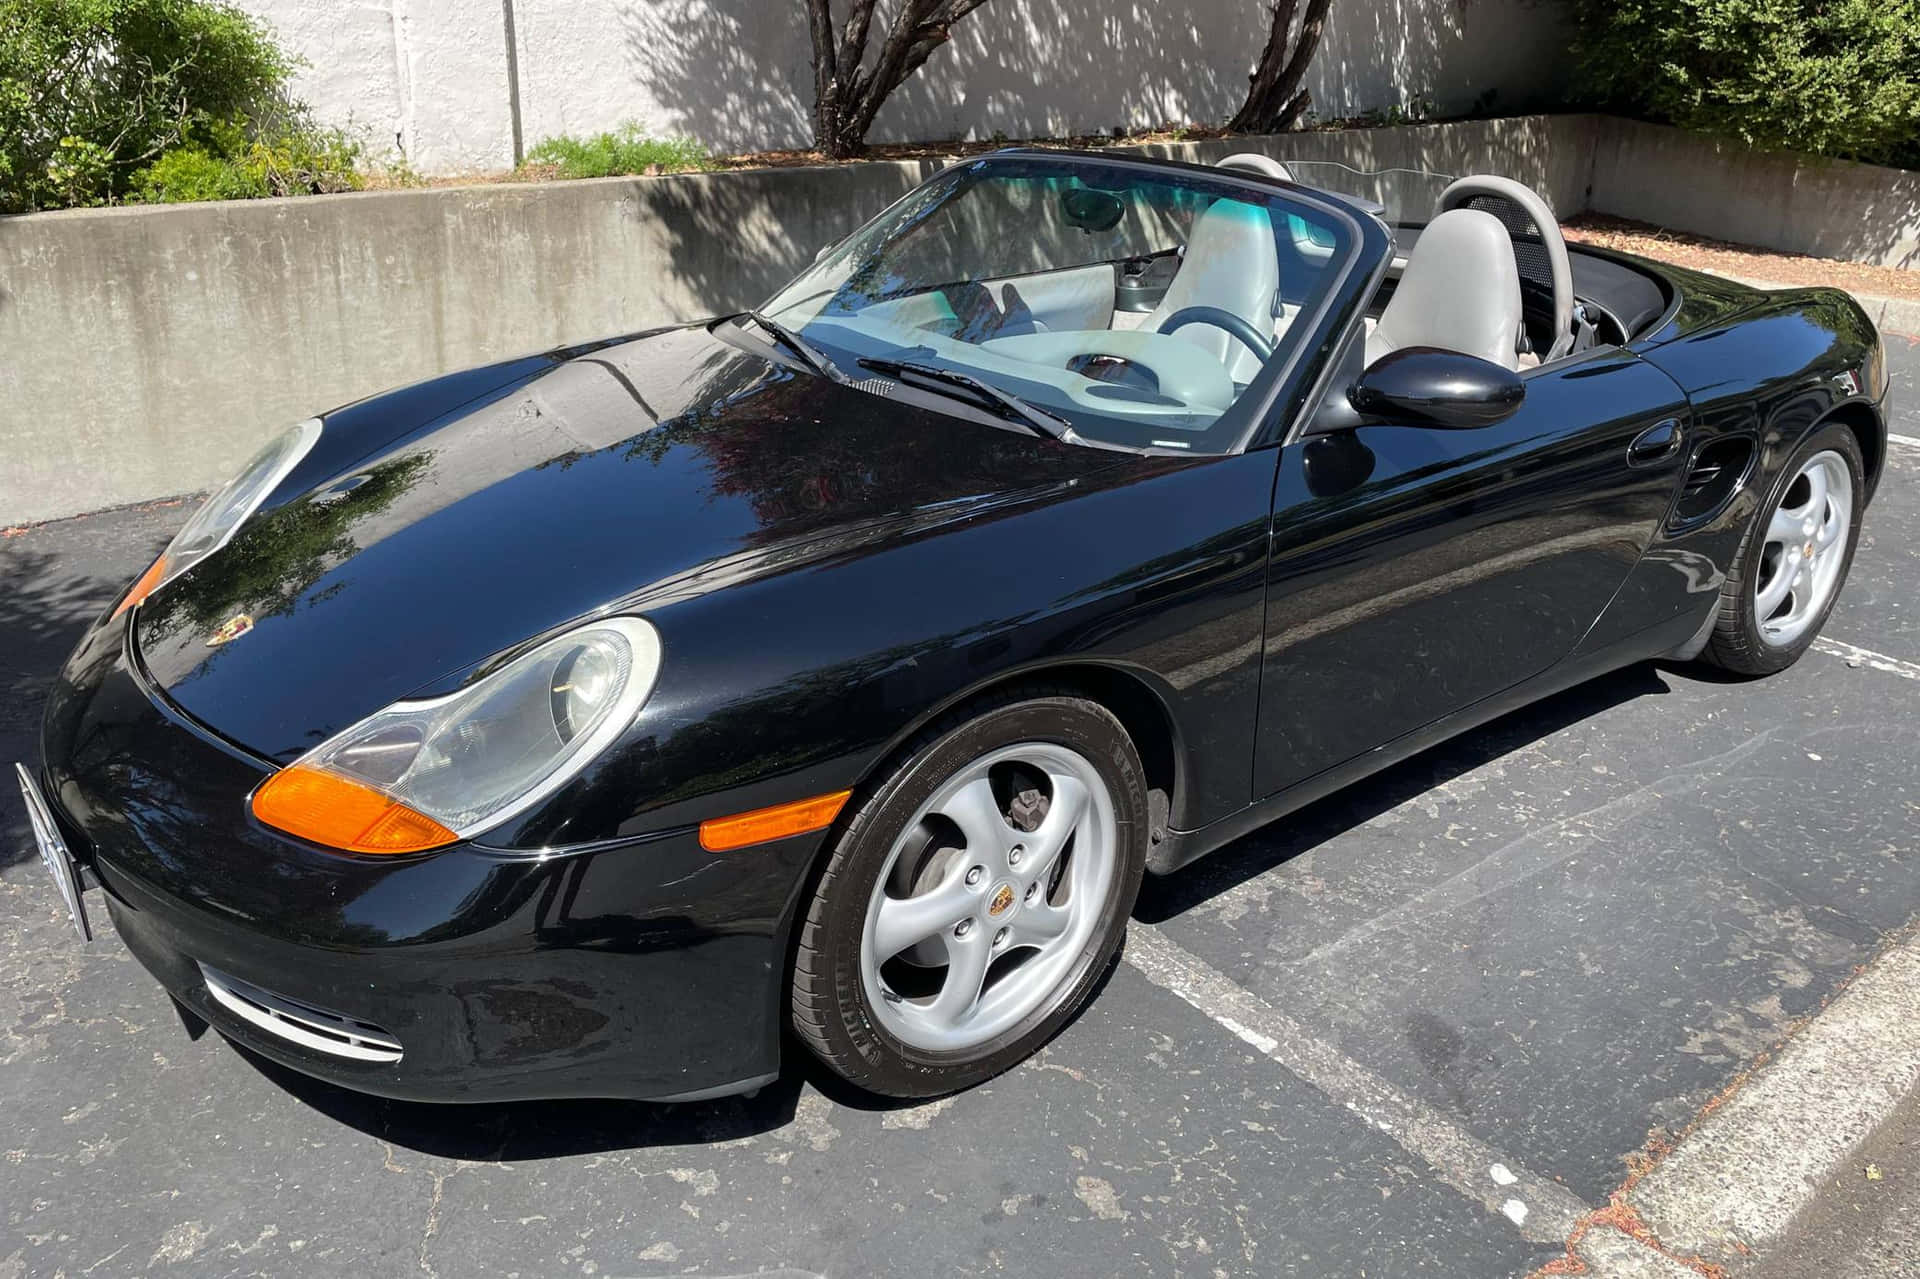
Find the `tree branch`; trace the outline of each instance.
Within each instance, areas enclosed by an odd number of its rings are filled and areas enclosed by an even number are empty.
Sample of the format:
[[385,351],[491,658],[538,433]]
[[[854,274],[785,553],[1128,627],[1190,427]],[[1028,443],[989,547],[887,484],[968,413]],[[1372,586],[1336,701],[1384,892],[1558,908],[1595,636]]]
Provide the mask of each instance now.
[[1245,101],[1227,127],[1233,132],[1277,132],[1292,126],[1311,104],[1311,94],[1301,87],[1322,37],[1331,0],[1309,0],[1296,37],[1292,28],[1299,0],[1277,0],[1273,7],[1269,35],[1254,72],[1249,75],[1250,87]]

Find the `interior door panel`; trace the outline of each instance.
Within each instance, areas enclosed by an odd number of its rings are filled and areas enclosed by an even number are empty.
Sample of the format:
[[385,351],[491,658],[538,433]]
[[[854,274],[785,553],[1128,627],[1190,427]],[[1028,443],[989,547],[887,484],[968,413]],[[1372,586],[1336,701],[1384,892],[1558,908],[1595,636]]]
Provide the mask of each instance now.
[[[1053,332],[1109,329],[1115,310],[1116,268],[1106,262],[1085,266],[982,280],[997,311],[1008,311],[1010,288],[1041,330]],[[947,295],[935,289],[894,299],[871,306],[863,313],[871,318],[902,327],[951,332],[959,321]]]
[[1114,311],[1116,279],[1114,266],[1105,262],[1088,266],[987,281],[987,286],[1004,308],[1006,286],[1012,286],[1040,326],[1049,331],[1074,331],[1109,328]]
[[1679,484],[1679,460],[1629,466],[1629,446],[1649,428],[1666,421],[1687,422],[1686,398],[1665,374],[1624,351],[1610,349],[1530,375],[1525,403],[1507,422],[1475,430],[1446,430],[1411,424],[1371,425],[1300,440],[1284,448],[1277,481],[1254,794],[1268,795],[1379,747],[1539,673],[1573,651],[1649,547]]

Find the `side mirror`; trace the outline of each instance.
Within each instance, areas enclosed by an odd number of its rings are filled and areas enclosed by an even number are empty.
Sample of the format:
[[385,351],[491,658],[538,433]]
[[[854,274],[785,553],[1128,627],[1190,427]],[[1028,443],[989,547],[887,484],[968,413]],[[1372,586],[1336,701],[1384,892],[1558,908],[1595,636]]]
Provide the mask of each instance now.
[[1525,383],[1517,373],[1492,362],[1458,352],[1428,347],[1408,347],[1388,353],[1367,369],[1347,395],[1354,409],[1367,417],[1390,421],[1412,419],[1415,423],[1449,429],[1474,429],[1498,424],[1516,412],[1525,398]]

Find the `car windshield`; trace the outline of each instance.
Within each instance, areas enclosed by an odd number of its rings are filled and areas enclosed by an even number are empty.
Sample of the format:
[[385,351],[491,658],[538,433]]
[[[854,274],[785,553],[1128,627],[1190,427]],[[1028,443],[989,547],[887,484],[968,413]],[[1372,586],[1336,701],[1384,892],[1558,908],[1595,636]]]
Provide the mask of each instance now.
[[1199,453],[1226,452],[1235,446],[1317,321],[1320,305],[1353,259],[1356,230],[1346,214],[1236,177],[1077,157],[995,156],[952,169],[915,191],[831,250],[760,309],[844,373],[877,393],[893,394],[902,383],[1047,432],[1123,447]]

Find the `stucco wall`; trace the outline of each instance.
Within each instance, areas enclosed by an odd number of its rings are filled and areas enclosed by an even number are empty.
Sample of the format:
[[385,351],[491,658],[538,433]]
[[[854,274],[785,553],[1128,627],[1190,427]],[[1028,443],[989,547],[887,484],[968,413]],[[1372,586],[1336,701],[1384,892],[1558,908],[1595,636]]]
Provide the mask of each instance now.
[[[875,140],[1052,136],[1226,118],[1239,105],[1253,58],[1264,39],[1267,5],[1247,0],[993,0],[957,26],[955,40],[890,102],[875,125]],[[600,131],[631,119],[657,134],[688,134],[723,152],[798,146],[810,141],[809,49],[800,0],[512,0],[524,140]],[[513,161],[504,0],[240,0],[309,63],[295,85],[321,117],[353,126],[378,149],[396,149],[424,174],[504,169]],[[1563,64],[1561,0],[1339,0],[1310,81],[1317,113],[1330,119],[1430,102],[1447,112],[1490,103],[1505,113],[1532,108],[1551,96]]]
[[[737,309],[760,302],[825,244],[845,234],[939,166],[914,162],[529,185],[493,185],[202,205],[71,211],[0,219],[0,525],[40,520],[207,487],[224,478],[275,427],[394,384],[554,345]],[[1211,163],[1233,150],[1263,150],[1287,159],[1339,159],[1357,166],[1500,172],[1536,185],[1566,213],[1582,207],[1596,117],[1538,117],[1426,127],[1313,133],[1152,148],[1172,157]]]

